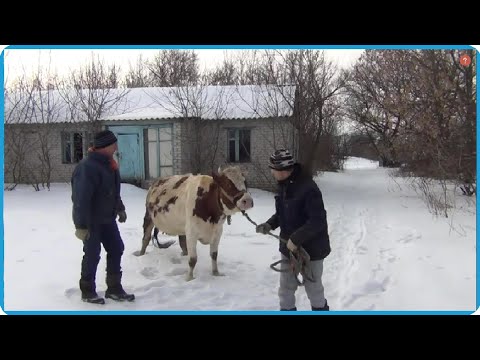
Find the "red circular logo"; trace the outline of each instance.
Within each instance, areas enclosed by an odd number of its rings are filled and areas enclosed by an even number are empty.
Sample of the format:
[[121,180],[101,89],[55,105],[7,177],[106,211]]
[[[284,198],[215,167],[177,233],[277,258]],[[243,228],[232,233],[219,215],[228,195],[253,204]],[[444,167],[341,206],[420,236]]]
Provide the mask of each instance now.
[[469,56],[466,54],[462,54],[460,58],[460,64],[465,67],[470,65],[471,64],[471,60],[470,56]]

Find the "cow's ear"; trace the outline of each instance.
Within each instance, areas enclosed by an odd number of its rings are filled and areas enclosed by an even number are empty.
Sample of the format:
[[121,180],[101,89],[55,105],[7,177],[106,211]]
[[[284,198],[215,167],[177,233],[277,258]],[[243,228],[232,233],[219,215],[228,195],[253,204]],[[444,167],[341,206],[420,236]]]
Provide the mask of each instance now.
[[238,165],[234,167],[245,177],[248,173],[248,170],[243,166]]

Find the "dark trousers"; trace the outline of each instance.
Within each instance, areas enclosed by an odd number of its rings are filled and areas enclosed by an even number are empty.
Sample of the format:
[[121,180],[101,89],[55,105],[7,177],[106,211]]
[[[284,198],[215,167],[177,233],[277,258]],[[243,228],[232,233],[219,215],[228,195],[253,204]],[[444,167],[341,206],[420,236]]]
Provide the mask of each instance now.
[[81,265],[81,280],[95,282],[97,268],[100,260],[101,246],[102,244],[107,254],[106,257],[106,270],[107,274],[121,274],[121,260],[124,250],[124,244],[119,232],[117,223],[114,219],[111,224],[106,224],[92,225],[89,229],[89,236],[84,242],[84,246],[83,248],[84,254]]

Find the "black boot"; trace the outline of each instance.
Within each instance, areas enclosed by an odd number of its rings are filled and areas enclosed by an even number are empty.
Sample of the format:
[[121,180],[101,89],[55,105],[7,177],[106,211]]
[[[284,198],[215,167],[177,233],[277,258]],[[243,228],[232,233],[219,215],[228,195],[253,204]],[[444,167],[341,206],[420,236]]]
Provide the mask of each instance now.
[[98,296],[96,292],[96,286],[94,281],[89,281],[81,279],[80,278],[79,284],[81,292],[81,297],[82,301],[95,304],[105,304],[105,302],[104,298]]
[[280,309],[280,311],[297,311],[297,309],[295,306],[294,308],[288,309]]
[[329,311],[329,307],[327,302],[326,300],[324,307],[313,307],[312,305],[312,311]]
[[121,284],[122,273],[114,274],[108,274],[107,272],[106,281],[107,285],[107,289],[105,293],[105,297],[112,299],[116,301],[130,301],[128,302],[134,301],[135,297],[134,294],[127,294],[124,290]]

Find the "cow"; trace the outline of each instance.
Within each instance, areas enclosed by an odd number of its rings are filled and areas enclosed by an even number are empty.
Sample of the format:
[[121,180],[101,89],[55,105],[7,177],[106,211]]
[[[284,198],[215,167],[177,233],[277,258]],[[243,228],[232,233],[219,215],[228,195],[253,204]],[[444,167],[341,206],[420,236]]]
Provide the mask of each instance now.
[[223,230],[223,226],[227,217],[253,208],[253,200],[247,189],[244,174],[239,166],[230,166],[223,169],[219,168],[217,173],[210,175],[201,174],[197,175],[190,174],[168,176],[157,179],[149,188],[146,199],[146,209],[143,227],[144,233],[141,249],[138,254],[143,256],[152,237],[152,230],[155,229],[155,235],[160,231],[166,234],[178,236],[183,255],[188,255],[188,263],[189,267],[186,277],[187,282],[194,279],[193,273],[197,260],[197,241],[205,245],[209,244],[212,269],[212,275],[217,276],[223,275],[219,272],[217,261],[219,243]]

